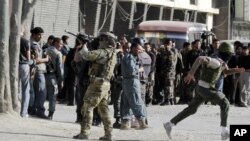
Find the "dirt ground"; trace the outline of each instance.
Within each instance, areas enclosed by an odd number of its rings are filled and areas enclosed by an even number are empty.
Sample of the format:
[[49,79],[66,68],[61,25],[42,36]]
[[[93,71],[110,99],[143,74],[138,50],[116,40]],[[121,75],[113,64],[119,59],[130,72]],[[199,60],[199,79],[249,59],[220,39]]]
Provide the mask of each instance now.
[[[58,104],[56,112],[53,121],[39,119],[34,117],[26,118],[21,118],[17,115],[13,114],[0,114],[0,141],[75,141],[71,136],[78,134],[80,130],[80,125],[75,123],[76,116],[75,112],[76,106],[69,106]],[[172,133],[173,141],[220,141],[220,110],[219,106],[207,105],[202,105],[196,114],[191,116],[184,120],[174,127]],[[135,140],[139,141],[146,140],[168,140],[168,139],[162,124],[170,119],[188,105],[176,105],[174,106],[152,106],[147,108],[150,128],[143,130],[135,130],[135,129],[124,131],[125,130],[114,129],[114,133],[116,140]],[[250,124],[250,113],[249,108],[243,108],[232,106],[230,108],[228,123],[231,124]],[[91,140],[98,140],[98,138],[104,134],[103,127],[93,127],[91,131]],[[111,113],[113,113],[113,109],[111,105],[110,107]]]

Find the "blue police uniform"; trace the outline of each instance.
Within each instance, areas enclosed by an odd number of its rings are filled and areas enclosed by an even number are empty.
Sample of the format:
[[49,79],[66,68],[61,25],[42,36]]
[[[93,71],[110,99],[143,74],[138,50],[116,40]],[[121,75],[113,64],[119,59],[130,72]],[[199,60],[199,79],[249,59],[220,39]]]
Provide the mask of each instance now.
[[122,119],[130,119],[131,117],[130,109],[132,109],[132,111],[136,118],[139,119],[145,117],[146,115],[145,105],[144,104],[141,97],[140,83],[139,76],[139,58],[129,53],[126,53],[122,61],[121,68],[122,66],[122,72],[123,80],[122,85],[124,93],[123,94],[122,99],[124,103],[122,106]]

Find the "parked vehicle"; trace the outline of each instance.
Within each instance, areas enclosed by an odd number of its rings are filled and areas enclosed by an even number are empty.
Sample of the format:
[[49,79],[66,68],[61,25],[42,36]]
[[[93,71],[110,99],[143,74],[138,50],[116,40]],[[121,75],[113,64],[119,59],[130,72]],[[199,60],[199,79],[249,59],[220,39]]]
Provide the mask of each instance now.
[[188,41],[191,42],[197,39],[201,39],[201,36],[204,31],[207,31],[207,26],[204,24],[191,22],[175,21],[161,21],[154,20],[150,21],[145,21],[139,24],[136,30],[136,36],[145,38],[147,41],[157,45],[159,45],[162,38],[169,38],[175,41],[176,42],[176,46],[177,48],[181,48],[184,42]]

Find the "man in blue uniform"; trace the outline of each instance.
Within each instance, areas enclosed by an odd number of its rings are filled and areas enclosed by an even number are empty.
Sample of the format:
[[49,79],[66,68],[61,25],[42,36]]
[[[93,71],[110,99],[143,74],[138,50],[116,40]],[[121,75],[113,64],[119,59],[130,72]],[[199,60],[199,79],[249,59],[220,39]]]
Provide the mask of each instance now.
[[123,92],[122,99],[124,103],[122,106],[122,112],[121,110],[122,120],[122,129],[128,129],[129,127],[129,122],[131,118],[131,117],[130,108],[139,122],[140,127],[138,128],[143,129],[144,129],[148,127],[145,122],[146,112],[144,103],[142,100],[141,95],[140,82],[139,77],[139,73],[145,71],[141,68],[139,68],[139,59],[138,55],[140,50],[140,45],[134,42],[131,46],[131,52],[126,54],[125,55],[122,61],[121,68],[122,66],[122,74],[123,78],[122,83]]

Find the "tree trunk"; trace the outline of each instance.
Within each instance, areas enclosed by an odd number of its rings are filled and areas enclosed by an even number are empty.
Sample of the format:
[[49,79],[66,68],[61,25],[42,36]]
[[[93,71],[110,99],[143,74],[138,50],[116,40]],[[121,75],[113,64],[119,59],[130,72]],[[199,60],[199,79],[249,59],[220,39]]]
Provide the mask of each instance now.
[[30,31],[32,23],[32,22],[34,11],[35,4],[37,3],[37,0],[32,0],[30,3],[30,0],[23,0],[22,14],[21,21],[22,26],[24,30],[24,38],[29,39],[30,37]]
[[10,23],[11,30],[10,33],[10,39],[11,41],[9,43],[10,49],[9,47],[10,65],[10,77],[11,85],[10,83],[11,89],[11,91],[12,103],[14,111],[19,112],[20,112],[20,103],[18,99],[18,90],[19,75],[18,77],[19,71],[18,73],[19,67],[19,61],[20,45],[20,41],[21,25],[22,2],[22,0],[14,0],[13,3],[11,18]]
[[11,112],[13,108],[12,105],[10,89],[9,69],[9,54],[8,50],[9,42],[9,18],[9,0],[0,0],[0,24],[0,67],[0,113],[5,112]]

